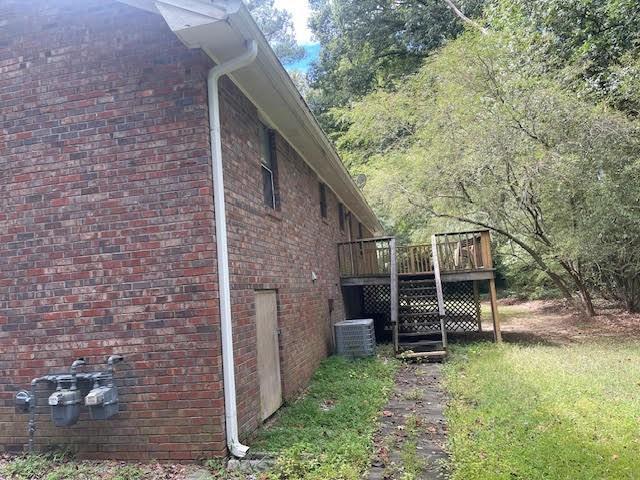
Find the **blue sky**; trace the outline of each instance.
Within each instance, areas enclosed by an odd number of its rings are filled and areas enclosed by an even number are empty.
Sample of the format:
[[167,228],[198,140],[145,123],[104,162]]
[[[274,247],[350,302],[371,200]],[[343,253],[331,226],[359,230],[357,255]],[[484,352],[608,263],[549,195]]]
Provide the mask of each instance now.
[[304,72],[308,71],[312,63],[318,58],[320,50],[320,44],[308,44],[304,45],[305,53],[305,57],[298,61],[294,63],[284,65],[288,71],[299,70]]
[[289,71],[296,70],[308,71],[311,64],[318,56],[320,51],[320,46],[316,42],[308,26],[308,21],[310,13],[310,8],[307,0],[275,0],[275,7],[285,9],[291,13],[295,28],[297,41],[304,46],[306,54],[302,60],[285,66]]

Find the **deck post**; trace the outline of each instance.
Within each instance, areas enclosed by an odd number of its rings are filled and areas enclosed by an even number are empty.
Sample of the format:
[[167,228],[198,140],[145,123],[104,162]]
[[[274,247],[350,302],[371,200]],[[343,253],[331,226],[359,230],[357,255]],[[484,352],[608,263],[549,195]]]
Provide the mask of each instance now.
[[495,282],[495,278],[491,278],[489,281],[489,285],[492,319],[493,323],[494,339],[496,343],[502,343],[502,338],[500,326],[500,321],[498,311],[497,300],[497,296]]
[[394,353],[398,354],[399,348],[398,341],[399,325],[398,326],[399,318],[398,278],[397,252],[395,236],[389,240],[390,260],[390,312],[393,331],[393,335]]
[[473,292],[476,311],[476,315],[478,320],[478,324],[479,332],[482,332],[482,322],[481,309],[479,289],[479,285],[477,279],[472,282],[473,286]]
[[[495,283],[495,277],[493,274],[489,281],[489,289],[491,308],[493,327],[494,339],[496,343],[501,343],[502,339],[500,325],[497,302],[497,295]],[[490,232],[486,231],[481,233],[481,242],[484,268],[493,269],[493,262],[491,253]]]

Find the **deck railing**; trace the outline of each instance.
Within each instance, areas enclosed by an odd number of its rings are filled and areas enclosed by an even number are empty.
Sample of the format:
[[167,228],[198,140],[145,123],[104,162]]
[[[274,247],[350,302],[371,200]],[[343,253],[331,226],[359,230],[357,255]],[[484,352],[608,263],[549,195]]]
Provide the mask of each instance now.
[[490,235],[489,231],[484,230],[482,231],[472,231],[448,233],[436,234],[434,238],[438,254],[438,258],[441,272],[457,272],[474,271],[492,268],[492,263],[490,245]]
[[[493,267],[491,255],[489,231],[469,231],[465,232],[443,233],[434,236],[441,273],[451,273],[468,272],[489,269]],[[338,253],[340,272],[341,277],[356,277],[385,276],[390,275],[393,237],[381,237],[353,241],[338,244]],[[396,247],[398,275],[413,275],[428,274],[433,272],[433,244],[420,244],[418,245],[404,245]]]
[[360,277],[371,276],[390,275],[391,269],[391,246],[392,237],[380,237],[382,238],[364,239],[338,244],[338,254],[340,269],[340,273],[342,277]]
[[398,274],[419,274],[428,273],[433,271],[432,256],[432,244],[421,244],[419,245],[397,246],[398,270]]

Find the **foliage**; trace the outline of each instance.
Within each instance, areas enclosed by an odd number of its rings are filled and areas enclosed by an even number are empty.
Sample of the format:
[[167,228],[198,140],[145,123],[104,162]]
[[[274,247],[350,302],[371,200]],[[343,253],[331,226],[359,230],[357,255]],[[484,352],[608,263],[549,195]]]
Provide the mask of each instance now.
[[366,194],[385,225],[402,239],[424,240],[435,230],[458,228],[461,220],[500,232],[498,251],[502,257],[500,267],[524,296],[537,296],[551,289],[582,304],[592,314],[591,294],[595,293],[624,303],[629,311],[640,311],[640,279],[639,167],[640,63],[640,7],[636,0],[502,0],[454,2],[486,29],[462,34],[463,24],[447,7],[447,2],[425,0],[417,2],[334,0],[314,0],[312,26],[324,49],[313,73],[309,102],[331,133],[351,173],[368,175]]
[[304,57],[304,48],[298,44],[295,38],[295,30],[290,13],[283,9],[276,8],[274,4],[274,0],[244,0],[254,19],[271,45],[274,51],[282,63],[291,63]]
[[418,437],[425,432],[420,432],[420,420],[415,414],[407,415],[405,430],[406,438],[402,445],[400,454],[402,461],[403,471],[402,480],[417,480],[425,468],[425,461],[418,453]]
[[453,467],[452,479],[554,479],[637,478],[640,474],[640,468],[634,446],[638,444],[637,414],[640,404],[637,392],[640,375],[640,350],[637,343],[621,344],[619,340],[614,343],[578,344],[563,347],[478,344],[462,347],[454,347],[450,362],[445,365],[445,382],[452,399],[446,412],[449,430],[449,443]]
[[214,459],[209,459],[204,462],[204,466],[209,470],[215,479],[221,479],[225,478],[225,466],[223,460],[219,458],[212,458]]
[[[414,2],[390,0],[310,0],[313,12],[310,25],[322,48],[320,58],[310,75],[313,89],[310,99],[314,111],[327,123],[332,119],[323,115],[332,107],[346,105],[379,87],[384,89],[390,86],[391,82],[417,70],[426,56],[440,46],[449,38],[453,38],[462,31],[462,24],[442,0],[423,0]],[[484,0],[465,0],[457,3],[469,14],[479,13]]]
[[269,478],[278,479],[355,480],[360,478],[369,463],[372,445],[372,437],[377,425],[378,414],[390,395],[397,364],[394,359],[380,357],[353,361],[338,357],[333,357],[324,361],[316,372],[308,389],[303,397],[286,407],[273,424],[260,432],[253,447],[258,451],[278,452],[278,460]]
[[546,274],[535,267],[529,259],[516,256],[511,256],[513,252],[506,247],[495,252],[495,257],[501,259],[502,268],[501,273],[507,279],[505,287],[505,293],[507,296],[516,297],[523,300],[533,300],[555,298],[562,297],[561,293]]
[[52,468],[55,463],[50,456],[44,455],[26,455],[15,459],[2,468],[1,474],[9,478],[17,480],[29,480],[33,478],[39,478]]
[[58,466],[44,477],[47,480],[94,480],[96,477],[96,471],[87,465],[69,463]]
[[[42,454],[28,455],[12,458],[0,458],[0,479],[5,480],[92,480],[96,479],[113,480],[158,480],[181,479],[189,477],[194,472],[194,468],[184,465],[152,463],[148,464],[125,464],[113,461],[83,461],[75,460],[67,451]],[[215,478],[231,479],[237,477],[227,474]]]
[[294,84],[299,92],[303,98],[307,98],[311,90],[306,74],[300,70],[291,70],[289,74]]
[[535,51],[542,54],[537,56],[537,61],[529,68],[559,70],[564,78],[576,90],[592,95],[597,99],[608,99],[620,109],[638,111],[640,97],[637,90],[630,96],[632,85],[637,83],[637,77],[628,73],[623,66],[638,62],[640,51],[640,10],[637,0],[498,0],[486,8],[487,20],[491,27],[518,37]]
[[88,465],[73,462],[69,453],[65,451],[42,454],[37,454],[20,456],[7,463],[0,470],[1,478],[5,478],[13,480],[92,480],[98,475],[95,470]]
[[[447,46],[392,92],[376,91],[348,109],[335,109],[332,114],[346,127],[337,144],[350,167],[368,174],[367,195],[384,217],[414,225],[432,218],[465,222],[489,228],[503,235],[504,249],[545,274],[568,299],[578,291],[586,309],[591,311],[590,288],[598,282],[615,291],[599,270],[607,268],[624,283],[636,278],[640,266],[637,251],[640,227],[637,220],[640,182],[631,181],[640,166],[639,123],[604,106],[593,106],[550,75],[535,75],[527,66],[532,62],[532,53],[513,41],[510,35],[469,32]],[[628,289],[638,293],[637,285]],[[624,296],[624,287],[616,290]]]

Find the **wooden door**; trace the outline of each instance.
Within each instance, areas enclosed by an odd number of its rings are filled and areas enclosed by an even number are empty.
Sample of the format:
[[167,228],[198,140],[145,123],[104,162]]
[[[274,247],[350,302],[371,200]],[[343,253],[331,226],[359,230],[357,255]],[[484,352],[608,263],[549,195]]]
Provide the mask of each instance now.
[[282,387],[281,383],[277,312],[277,300],[275,291],[256,291],[256,317],[257,339],[257,366],[260,390],[261,410],[261,420],[265,420],[275,412],[282,404]]

